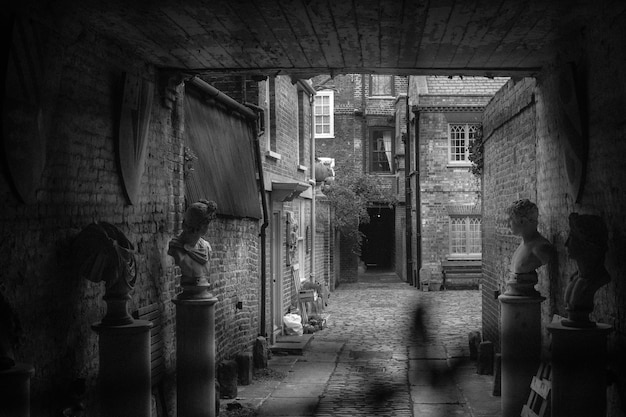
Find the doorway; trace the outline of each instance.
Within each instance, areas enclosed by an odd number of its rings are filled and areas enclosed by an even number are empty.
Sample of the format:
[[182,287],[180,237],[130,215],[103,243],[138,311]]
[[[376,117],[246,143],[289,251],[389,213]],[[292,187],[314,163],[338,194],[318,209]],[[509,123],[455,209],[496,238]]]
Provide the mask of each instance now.
[[367,209],[370,217],[370,223],[360,225],[360,230],[363,234],[361,252],[361,258],[368,270],[389,270],[393,268],[395,233],[395,213],[393,208],[383,207],[372,207]]

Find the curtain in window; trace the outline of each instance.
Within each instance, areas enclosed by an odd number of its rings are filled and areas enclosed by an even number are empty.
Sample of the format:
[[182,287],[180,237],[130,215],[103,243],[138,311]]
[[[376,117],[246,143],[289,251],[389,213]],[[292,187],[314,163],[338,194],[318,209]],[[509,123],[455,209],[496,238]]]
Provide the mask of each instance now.
[[392,159],[391,131],[384,131],[383,134],[383,139],[385,155],[390,168],[392,167],[392,162],[391,157]]

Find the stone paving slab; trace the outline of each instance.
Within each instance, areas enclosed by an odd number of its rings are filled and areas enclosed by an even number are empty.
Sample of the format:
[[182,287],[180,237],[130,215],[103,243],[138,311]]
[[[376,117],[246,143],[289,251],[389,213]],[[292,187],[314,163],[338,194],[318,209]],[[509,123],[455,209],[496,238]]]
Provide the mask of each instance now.
[[430,385],[421,385],[411,386],[410,390],[413,403],[420,404],[460,404],[464,402],[456,385],[452,383],[434,386]]
[[463,404],[414,404],[413,411],[415,417],[471,417],[470,411]]
[[289,417],[306,416],[315,416],[319,400],[319,397],[309,397],[275,398],[271,397],[264,401],[263,403],[257,411],[257,416]]
[[315,397],[318,398],[323,395],[326,387],[326,383],[319,383],[315,384],[309,383],[299,384],[287,383],[283,382],[272,392],[271,397],[276,398],[311,397]]

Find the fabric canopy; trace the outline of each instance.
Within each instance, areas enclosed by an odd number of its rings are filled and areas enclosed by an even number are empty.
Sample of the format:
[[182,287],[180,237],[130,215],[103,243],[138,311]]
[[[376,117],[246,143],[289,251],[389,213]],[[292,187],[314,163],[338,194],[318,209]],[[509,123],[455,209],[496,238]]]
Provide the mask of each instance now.
[[193,169],[185,179],[186,193],[188,204],[203,198],[217,202],[218,214],[239,217],[261,218],[261,208],[256,176],[256,167],[254,153],[253,131],[244,117],[210,98],[194,87],[187,85],[185,97],[185,144],[196,158],[193,162]]

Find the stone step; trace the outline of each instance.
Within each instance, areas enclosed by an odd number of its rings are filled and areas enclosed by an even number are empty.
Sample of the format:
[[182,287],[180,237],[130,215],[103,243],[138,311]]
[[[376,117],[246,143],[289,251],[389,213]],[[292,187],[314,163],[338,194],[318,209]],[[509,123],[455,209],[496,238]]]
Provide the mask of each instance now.
[[272,354],[302,355],[307,346],[313,338],[313,334],[304,334],[301,336],[288,336],[284,335],[278,336],[275,343],[270,347]]

